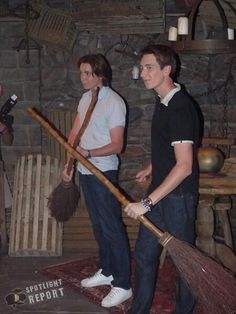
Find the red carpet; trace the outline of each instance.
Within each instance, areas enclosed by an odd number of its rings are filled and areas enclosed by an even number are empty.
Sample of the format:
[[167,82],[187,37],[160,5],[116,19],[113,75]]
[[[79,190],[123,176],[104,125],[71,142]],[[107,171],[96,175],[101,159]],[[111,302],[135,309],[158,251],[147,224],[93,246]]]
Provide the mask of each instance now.
[[[81,260],[77,260],[61,264],[48,267],[42,270],[41,272],[51,278],[59,278],[63,280],[63,285],[71,287],[88,298],[92,302],[99,305],[103,297],[109,292],[110,288],[109,286],[104,286],[86,289],[81,287],[80,282],[83,279],[95,273],[97,269],[96,265],[98,261],[97,257],[91,258],[92,257]],[[171,313],[175,307],[175,283],[176,273],[175,268],[169,258],[166,258],[163,268],[159,270],[158,286],[156,289],[153,303],[150,314],[164,314]],[[131,300],[129,300],[124,303],[116,307],[111,308],[110,313],[115,314],[125,314],[131,304]],[[204,311],[204,309],[199,307],[195,310],[195,314],[209,314]],[[132,275],[132,284],[134,280]]]

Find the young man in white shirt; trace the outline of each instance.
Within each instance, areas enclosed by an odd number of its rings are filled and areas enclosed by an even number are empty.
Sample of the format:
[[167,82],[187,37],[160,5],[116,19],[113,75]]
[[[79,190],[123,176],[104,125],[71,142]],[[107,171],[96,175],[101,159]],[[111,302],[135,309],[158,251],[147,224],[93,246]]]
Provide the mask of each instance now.
[[[87,91],[83,94],[78,106],[78,112],[69,135],[69,142],[72,143],[79,131],[92,98],[92,89],[99,88],[98,99],[88,124],[82,136],[77,150],[95,166],[111,181],[117,185],[117,180],[119,160],[117,155],[122,151],[124,140],[124,131],[126,119],[126,107],[124,101],[115,91],[110,88],[112,73],[110,65],[104,56],[100,54],[94,54],[85,56],[79,59],[78,65],[82,86]],[[77,168],[79,172],[81,184],[90,218],[93,226],[93,231],[99,247],[100,266],[98,271],[92,276],[81,281],[81,285],[86,288],[89,288],[102,285],[112,285],[110,291],[106,297],[102,300],[101,305],[108,308],[119,304],[132,297],[132,291],[130,287],[130,266],[129,249],[127,237],[125,229],[121,216],[120,204],[108,189],[89,171],[82,164],[77,163]],[[63,180],[71,180],[71,173],[69,177],[64,170],[63,175]]]

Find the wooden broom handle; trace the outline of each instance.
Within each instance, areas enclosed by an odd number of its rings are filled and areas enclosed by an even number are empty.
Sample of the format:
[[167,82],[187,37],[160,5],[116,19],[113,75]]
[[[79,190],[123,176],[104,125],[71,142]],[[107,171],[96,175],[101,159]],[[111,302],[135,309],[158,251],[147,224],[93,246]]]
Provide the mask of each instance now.
[[[35,120],[36,120],[55,138],[59,143],[63,145],[70,154],[82,164],[100,180],[109,190],[117,199],[124,207],[130,203],[128,199],[106,178],[100,170],[99,170],[90,162],[79,153],[60,135],[59,131],[52,127],[49,122],[48,122],[33,108],[27,108],[27,110]],[[144,215],[138,216],[138,220],[143,224],[153,233],[159,238],[162,238],[164,235],[164,233],[148,220]]]
[[[97,102],[99,90],[99,87],[98,87],[92,90],[92,98],[85,116],[84,120],[80,129],[74,140],[73,145],[74,148],[76,149],[83,134],[88,125],[89,122],[93,111]],[[74,158],[70,157],[67,163],[67,168],[66,172],[68,176],[69,175],[72,169],[74,161]]]

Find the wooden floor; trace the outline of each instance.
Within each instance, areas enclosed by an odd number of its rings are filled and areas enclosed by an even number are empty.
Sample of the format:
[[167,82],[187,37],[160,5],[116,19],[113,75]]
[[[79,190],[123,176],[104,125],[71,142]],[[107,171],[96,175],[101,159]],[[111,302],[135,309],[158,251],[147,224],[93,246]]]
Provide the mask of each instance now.
[[61,257],[10,257],[2,253],[0,256],[0,313],[5,314],[15,313],[26,314],[77,314],[81,313],[92,314],[105,314],[109,313],[108,311],[91,303],[84,297],[70,288],[63,288],[57,298],[53,298],[46,301],[38,301],[34,300],[35,303],[24,302],[26,304],[18,304],[14,307],[7,304],[6,297],[16,289],[25,289],[28,287],[40,284],[50,280],[38,272],[38,270],[50,265],[62,263],[74,259],[78,259],[93,256],[97,252],[91,251],[89,252],[84,252],[77,254],[67,254]]

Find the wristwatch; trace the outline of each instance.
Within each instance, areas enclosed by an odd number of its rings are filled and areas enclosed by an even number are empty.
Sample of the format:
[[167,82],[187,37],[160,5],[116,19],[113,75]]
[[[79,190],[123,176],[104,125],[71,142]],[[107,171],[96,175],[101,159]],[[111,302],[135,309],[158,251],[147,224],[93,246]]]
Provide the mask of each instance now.
[[87,150],[87,158],[86,156],[87,159],[91,158],[91,155],[90,150]]
[[151,211],[152,207],[153,207],[153,203],[150,197],[146,197],[148,198],[141,199],[141,201],[140,201],[143,206],[149,211]]

